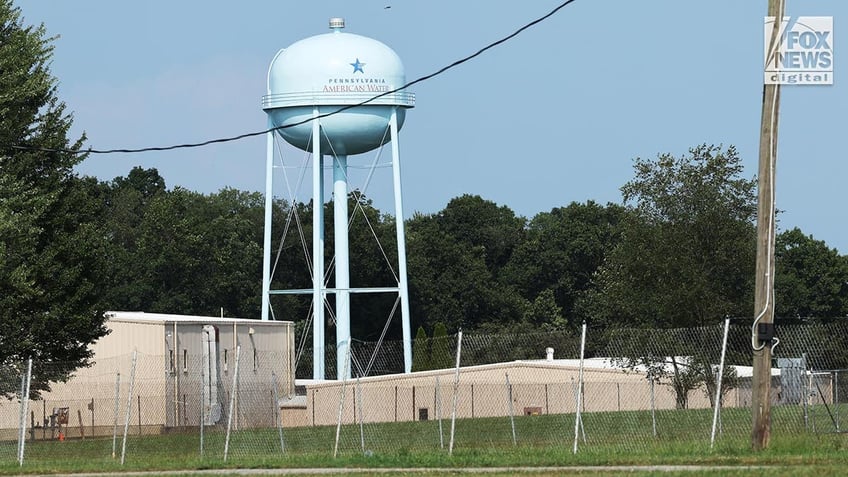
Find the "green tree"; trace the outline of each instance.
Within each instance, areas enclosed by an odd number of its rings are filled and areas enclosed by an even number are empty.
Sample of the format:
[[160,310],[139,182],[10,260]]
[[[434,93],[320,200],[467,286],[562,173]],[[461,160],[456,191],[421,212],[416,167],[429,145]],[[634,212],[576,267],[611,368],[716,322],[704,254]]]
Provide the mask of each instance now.
[[496,276],[501,268],[506,265],[514,249],[524,238],[525,219],[516,215],[512,210],[505,206],[500,206],[477,195],[466,194],[451,200],[437,216],[441,229],[461,242],[473,247],[479,247],[482,251],[487,268]]
[[[91,352],[88,345],[106,333],[103,314],[98,305],[99,292],[103,284],[105,239],[95,221],[100,207],[96,190],[91,181],[75,177],[73,169],[85,156],[74,152],[45,152],[44,148],[80,151],[85,137],[73,140],[68,137],[72,116],[57,95],[57,81],[48,70],[54,48],[44,26],[24,26],[19,10],[8,0],[0,0],[0,144],[6,145],[0,153],[0,329],[0,366],[7,369],[31,357],[36,365],[33,395],[50,388],[50,383],[64,380],[76,369],[90,364]],[[13,389],[0,388],[0,395],[9,395]]]
[[776,316],[781,317],[801,317],[832,318],[848,316],[848,261],[834,249],[830,248],[823,242],[806,235],[797,227],[777,235],[775,256],[776,266],[775,288],[776,302]]
[[412,318],[429,329],[439,320],[451,330],[465,329],[472,330],[487,324],[504,326],[521,321],[527,302],[514,287],[501,279],[501,272],[518,244],[523,240],[525,219],[518,217],[508,208],[472,195],[464,195],[450,201],[443,210],[434,214],[416,214],[407,224],[407,237]]
[[126,177],[116,177],[112,183],[114,188],[118,190],[126,190],[133,191],[138,194],[140,205],[144,205],[153,197],[166,191],[166,184],[164,179],[155,168],[145,169],[137,166],[130,170]]
[[581,322],[587,316],[581,316],[574,305],[591,287],[593,276],[617,242],[619,235],[619,224],[624,212],[623,207],[613,204],[603,206],[589,200],[584,204],[574,202],[565,207],[554,208],[549,212],[539,213],[530,221],[525,240],[518,244],[502,275],[505,282],[515,286],[522,296],[529,300],[535,300],[546,290],[552,291],[555,302],[563,316],[567,316],[575,324]]
[[562,310],[555,301],[553,290],[548,289],[541,292],[526,309],[523,319],[526,323],[530,324],[536,329],[541,329],[547,331],[564,330],[568,322],[562,315]]
[[417,330],[413,343],[413,348],[412,350],[413,356],[412,371],[421,371],[431,369],[429,356],[430,352],[429,347],[429,339],[422,325]]
[[679,158],[665,153],[654,160],[637,158],[634,164],[636,177],[622,187],[627,213],[622,222],[622,236],[595,277],[596,287],[582,306],[602,324],[632,324],[665,327],[689,327],[718,322],[725,315],[745,315],[751,312],[755,250],[755,232],[753,221],[756,212],[755,181],[741,177],[742,163],[735,148],[701,145]]
[[109,266],[107,274],[110,286],[103,290],[103,300],[106,307],[112,310],[149,310],[148,304],[152,293],[152,285],[145,280],[143,274],[147,267],[147,260],[139,255],[138,249],[142,223],[152,201],[167,193],[165,182],[156,169],[144,169],[135,166],[126,177],[118,177],[106,185],[107,190],[104,210],[100,220],[109,238],[108,259]]
[[441,320],[452,332],[459,329],[474,329],[488,322],[507,324],[521,320],[526,302],[513,287],[506,286],[499,282],[486,264],[486,251],[483,246],[470,244],[455,236],[441,224],[440,214],[429,215],[417,214],[408,222],[408,233],[410,300],[413,319],[429,328]]
[[[726,315],[743,315],[751,310],[755,248],[753,219],[756,209],[754,180],[741,178],[742,164],[735,148],[703,145],[692,149],[687,156],[660,155],[656,160],[635,159],[635,178],[622,187],[627,212],[621,223],[621,238],[595,276],[596,286],[580,304],[595,318],[590,323],[596,328],[630,326],[641,326],[644,330],[627,330],[609,341],[627,343],[613,355],[627,363],[645,366],[653,376],[665,380],[675,391],[677,407],[687,407],[689,391],[703,385],[709,390],[712,366],[718,359],[699,347],[705,340],[689,334],[697,332],[696,326],[716,324]],[[656,328],[679,328],[675,330],[660,330]],[[715,332],[710,326],[705,332]]]
[[207,295],[213,311],[223,309],[226,314],[247,318],[259,318],[261,309],[262,248],[264,215],[264,196],[257,192],[244,192],[229,188],[225,188],[214,194],[207,196],[208,204],[201,219],[199,226],[202,231],[210,263],[206,277],[209,290]]
[[444,369],[453,367],[455,358],[451,351],[453,343],[452,338],[448,336],[445,324],[439,321],[435,323],[433,330],[433,335],[431,341],[431,346],[430,363],[431,369]]
[[154,195],[138,227],[136,248],[131,251],[135,265],[129,273],[137,296],[132,303],[137,302],[146,310],[155,312],[196,314],[216,316],[222,310],[227,316],[258,317],[260,310],[262,215],[263,200],[261,194],[225,189],[208,196],[176,187],[170,192]]

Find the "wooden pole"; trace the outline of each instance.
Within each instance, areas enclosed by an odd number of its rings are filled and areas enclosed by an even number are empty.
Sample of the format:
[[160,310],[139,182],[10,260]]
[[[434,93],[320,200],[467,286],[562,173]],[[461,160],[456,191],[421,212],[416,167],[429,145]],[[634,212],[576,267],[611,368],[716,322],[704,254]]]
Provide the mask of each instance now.
[[[757,450],[768,448],[770,433],[771,348],[772,344],[774,315],[775,227],[774,185],[778,131],[778,118],[780,86],[776,84],[764,84],[762,103],[758,177],[757,246],[755,287],[755,321],[752,329],[753,363],[752,402],[753,425],[752,434],[752,449]],[[769,54],[776,54],[784,11],[783,0],[768,0],[768,16],[776,18],[769,45]]]

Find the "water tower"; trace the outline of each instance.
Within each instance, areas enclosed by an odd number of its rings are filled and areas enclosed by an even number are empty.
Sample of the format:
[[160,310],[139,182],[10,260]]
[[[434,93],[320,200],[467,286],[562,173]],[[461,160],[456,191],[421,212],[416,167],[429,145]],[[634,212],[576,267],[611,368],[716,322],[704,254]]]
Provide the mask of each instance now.
[[[343,32],[344,19],[334,17],[330,22],[331,33],[318,35],[301,40],[278,52],[268,70],[267,93],[263,98],[263,110],[267,113],[268,125],[288,143],[312,154],[312,196],[313,209],[312,288],[308,290],[270,290],[272,190],[273,182],[274,132],[267,135],[262,320],[268,320],[270,308],[270,294],[311,293],[313,302],[313,379],[325,379],[324,327],[325,313],[324,298],[331,294],[335,294],[336,312],[337,377],[341,379],[348,377],[343,370],[351,368],[346,362],[350,341],[350,293],[397,292],[400,299],[405,372],[410,372],[412,355],[398,140],[398,132],[403,125],[406,109],[414,107],[414,95],[405,91],[393,93],[371,100],[377,96],[405,85],[405,72],[399,56],[383,43],[366,37]],[[397,225],[398,285],[382,288],[351,288],[349,281],[347,182],[348,156],[364,153],[382,147],[387,141],[391,144],[395,215]],[[325,154],[332,161],[334,210],[335,264],[335,285],[332,289],[325,285],[323,210],[323,167]],[[350,107],[367,101],[365,105]]]

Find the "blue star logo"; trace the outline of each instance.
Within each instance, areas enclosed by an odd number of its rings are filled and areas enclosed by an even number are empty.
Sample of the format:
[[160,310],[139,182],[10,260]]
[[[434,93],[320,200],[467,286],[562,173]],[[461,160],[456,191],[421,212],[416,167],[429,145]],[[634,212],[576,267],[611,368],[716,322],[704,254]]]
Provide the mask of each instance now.
[[350,63],[350,65],[354,67],[353,73],[359,72],[364,74],[364,71],[362,67],[366,65],[366,63],[362,63],[357,57],[355,63]]

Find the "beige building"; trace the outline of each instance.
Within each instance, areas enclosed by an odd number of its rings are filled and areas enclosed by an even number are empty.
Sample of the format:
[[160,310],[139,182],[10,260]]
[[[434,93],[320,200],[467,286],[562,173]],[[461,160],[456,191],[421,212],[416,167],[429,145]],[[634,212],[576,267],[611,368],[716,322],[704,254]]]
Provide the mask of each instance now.
[[[283,422],[285,426],[331,425],[337,422],[343,386],[345,387],[342,418],[344,423],[358,422],[360,412],[365,422],[379,422],[424,420],[450,416],[452,407],[455,370],[446,369],[413,373],[362,378],[345,382],[333,381],[305,383],[305,394],[283,404]],[[542,360],[538,361],[519,361],[460,368],[456,410],[458,418],[471,418],[529,414],[559,414],[575,412],[579,373],[579,360]],[[656,382],[652,384],[643,372],[614,367],[608,359],[585,360],[582,406],[584,412],[648,410],[676,409],[675,394],[669,385]],[[688,407],[692,409],[711,407],[704,388],[689,392]],[[724,397],[726,405],[732,406],[741,401],[736,388]]]
[[[107,312],[108,334],[92,345],[94,365],[76,371],[68,382],[55,384],[40,400],[29,402],[28,426],[35,428],[30,434],[36,438],[55,438],[60,430],[67,436],[112,434],[116,421],[123,428],[130,408],[130,432],[135,433],[160,433],[186,427],[226,425],[238,358],[238,378],[234,403],[233,422],[236,428],[274,426],[276,421],[275,396],[286,396],[294,393],[294,325],[290,322],[132,312]],[[19,405],[12,401],[0,405],[0,434],[14,433],[18,425]],[[133,351],[136,351],[135,373],[133,367]]]

